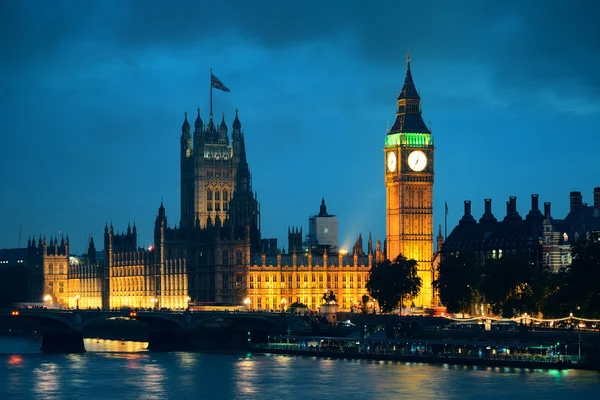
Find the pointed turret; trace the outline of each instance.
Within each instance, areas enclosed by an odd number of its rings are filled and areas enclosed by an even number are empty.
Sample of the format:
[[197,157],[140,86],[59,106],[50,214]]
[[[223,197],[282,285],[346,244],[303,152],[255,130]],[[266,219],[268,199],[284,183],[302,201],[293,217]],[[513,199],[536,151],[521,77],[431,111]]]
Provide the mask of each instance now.
[[215,143],[218,139],[218,133],[215,125],[213,120],[213,116],[211,114],[209,118],[209,123],[207,124],[206,131],[206,137],[205,141],[209,143]]
[[197,111],[197,118],[196,118],[194,126],[195,126],[195,131],[194,133],[198,135],[202,133],[203,125],[204,127],[203,122],[201,118],[200,112],[200,108],[198,106]]
[[96,251],[94,241],[92,236],[90,236],[90,238],[88,250],[88,260],[90,264],[95,264],[96,262]]
[[226,114],[222,113],[222,120],[219,129],[219,142],[222,143],[227,143],[227,145],[229,141],[228,138],[228,129],[225,120],[225,115]]
[[323,196],[322,198],[322,201],[320,207],[320,211],[318,215],[320,217],[327,217],[329,214],[327,212],[325,201]]
[[368,253],[369,255],[373,254],[374,250],[373,245],[372,235],[370,231],[369,233],[368,246]]
[[185,111],[184,114],[184,121],[182,125],[182,132],[185,133],[183,134],[188,133],[189,136],[190,129],[190,125],[187,118],[187,111]]
[[236,107],[235,114],[236,112],[235,118],[232,125],[232,128],[235,133],[236,129],[237,131],[241,131],[241,123],[238,117],[238,110]]
[[406,133],[431,133],[424,122],[421,115],[420,101],[420,97],[417,91],[412,77],[410,52],[407,59],[407,69],[403,87],[399,94],[397,101],[397,117],[393,125],[387,134]]
[[399,95],[398,100],[403,99],[421,99],[417,91],[412,77],[411,68],[411,63],[410,52],[407,57],[407,67],[406,74],[404,82],[403,87]]
[[439,253],[441,250],[444,240],[444,238],[442,234],[442,227],[440,223],[437,238],[437,252]]

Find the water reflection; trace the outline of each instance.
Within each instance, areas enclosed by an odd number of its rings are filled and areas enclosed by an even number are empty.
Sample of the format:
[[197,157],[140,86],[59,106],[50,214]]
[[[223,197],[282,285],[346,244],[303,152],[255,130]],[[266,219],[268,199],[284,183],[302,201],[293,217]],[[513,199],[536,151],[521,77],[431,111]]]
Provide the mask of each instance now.
[[83,340],[87,352],[124,352],[128,353],[135,352],[146,352],[148,347],[148,342],[123,341],[119,340],[95,339],[88,338]]
[[62,374],[60,372],[60,368],[58,364],[52,362],[48,363],[44,361],[41,365],[33,370],[33,392],[37,394],[42,398],[51,398],[59,395],[62,391],[59,378]]
[[19,367],[22,366],[23,360],[22,355],[12,354],[9,356],[8,363],[10,365]]
[[487,398],[596,399],[600,383],[600,374],[586,371],[556,371],[510,368],[471,367],[357,360],[320,359],[311,357],[271,356],[245,354],[157,353],[145,351],[145,344],[116,341],[103,341],[97,350],[78,355],[18,354],[0,355],[0,400],[61,399],[204,399],[308,399],[345,400],[357,398],[390,399],[402,398],[419,399],[454,399],[459,400]]

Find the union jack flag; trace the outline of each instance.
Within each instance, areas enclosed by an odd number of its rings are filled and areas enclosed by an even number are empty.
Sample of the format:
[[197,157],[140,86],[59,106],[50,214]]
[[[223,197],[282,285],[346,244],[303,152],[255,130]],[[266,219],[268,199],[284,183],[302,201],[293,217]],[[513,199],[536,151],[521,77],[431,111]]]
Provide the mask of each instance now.
[[230,89],[225,86],[221,81],[221,80],[211,73],[211,87],[226,92],[230,92]]

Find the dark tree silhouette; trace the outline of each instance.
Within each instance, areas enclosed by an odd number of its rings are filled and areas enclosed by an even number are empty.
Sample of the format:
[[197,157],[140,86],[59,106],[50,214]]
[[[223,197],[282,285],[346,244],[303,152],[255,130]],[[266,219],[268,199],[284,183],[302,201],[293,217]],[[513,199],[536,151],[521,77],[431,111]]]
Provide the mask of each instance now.
[[455,255],[446,255],[437,268],[438,278],[433,282],[434,286],[439,292],[441,302],[446,305],[449,311],[457,313],[470,312],[473,304],[480,298],[479,288],[482,276],[482,269],[475,254],[470,251],[462,251]]
[[377,301],[382,312],[390,312],[396,308],[406,297],[410,298],[414,297],[419,293],[421,286],[421,279],[417,274],[417,262],[414,260],[409,260],[401,254],[392,262],[388,259],[377,264],[372,268],[367,282],[366,287],[371,297]]

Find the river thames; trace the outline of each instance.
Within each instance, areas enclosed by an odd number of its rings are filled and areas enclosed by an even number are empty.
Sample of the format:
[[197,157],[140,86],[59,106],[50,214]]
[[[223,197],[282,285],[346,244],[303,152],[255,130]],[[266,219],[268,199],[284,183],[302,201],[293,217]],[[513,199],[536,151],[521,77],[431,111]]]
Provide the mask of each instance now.
[[600,392],[600,373],[585,371],[557,371],[472,367],[395,362],[361,361],[237,353],[233,354],[183,353],[153,353],[145,350],[147,343],[86,339],[85,343],[88,353],[79,355],[47,355],[39,352],[39,343],[22,339],[0,339],[0,399],[261,399],[473,399],[530,398],[540,399],[597,399]]

